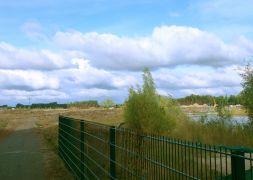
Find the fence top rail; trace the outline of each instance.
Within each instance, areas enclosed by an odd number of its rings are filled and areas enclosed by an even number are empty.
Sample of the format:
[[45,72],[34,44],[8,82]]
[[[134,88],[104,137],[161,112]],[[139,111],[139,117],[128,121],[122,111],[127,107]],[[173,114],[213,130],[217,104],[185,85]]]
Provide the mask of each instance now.
[[228,146],[222,145],[218,145],[216,146],[227,150],[235,151],[239,151],[247,153],[253,153],[253,149],[247,147],[241,146]]
[[[120,132],[127,132],[134,135],[140,135],[140,137],[147,138],[151,139],[152,140],[162,141],[175,144],[186,146],[190,146],[192,148],[197,148],[201,150],[208,150],[216,152],[220,151],[221,154],[221,149],[227,151],[227,150],[232,152],[235,151],[240,151],[246,153],[253,153],[253,149],[251,148],[246,147],[242,146],[226,146],[221,144],[217,145],[210,145],[198,142],[194,142],[172,138],[165,136],[161,136],[156,134],[146,133],[140,133],[134,130],[120,127],[117,127],[112,125],[108,125],[97,122],[95,122],[87,120],[74,118],[65,116],[59,115],[59,119],[66,119],[76,121],[83,122],[87,124],[96,125],[105,128],[113,128]],[[229,155],[230,154],[225,153],[225,154]],[[252,160],[253,160],[253,159],[249,158]]]
[[101,123],[92,121],[83,119],[79,119],[65,116],[61,115],[59,115],[59,118],[72,120],[75,121],[80,121],[81,122],[82,121],[88,124],[96,125],[108,128],[114,128],[116,127],[112,125],[108,125]]

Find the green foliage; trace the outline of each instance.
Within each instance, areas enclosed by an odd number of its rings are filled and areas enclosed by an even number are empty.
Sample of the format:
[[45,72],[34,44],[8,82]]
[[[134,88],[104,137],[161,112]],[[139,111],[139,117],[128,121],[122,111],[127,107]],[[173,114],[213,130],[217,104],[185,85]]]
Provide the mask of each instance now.
[[241,75],[243,82],[242,80],[243,92],[242,90],[241,95],[244,107],[246,107],[250,120],[253,121],[253,70],[250,64],[249,64],[245,67],[244,71]]
[[0,109],[7,109],[12,108],[10,106],[6,105],[2,105],[1,104]]
[[29,107],[33,109],[34,108],[52,108],[53,109],[58,108],[62,108],[66,109],[67,108],[67,104],[59,104],[56,102],[53,102],[49,103],[43,103],[33,104]]
[[165,99],[160,97],[156,94],[155,85],[150,71],[146,68],[143,73],[143,84],[142,88],[137,87],[137,89],[130,88],[129,92],[129,96],[125,104],[124,113],[125,120],[128,126],[139,131],[144,132],[149,132],[160,133],[167,132],[174,127],[174,121],[173,117],[169,116],[170,111],[167,107],[168,103]]
[[217,102],[216,110],[218,117],[219,120],[224,121],[229,121],[231,118],[231,114],[227,107],[228,105],[228,97],[227,96],[219,98],[219,100]]
[[107,108],[114,107],[115,105],[116,104],[112,101],[114,100],[108,99],[105,100],[100,103],[101,106]]
[[18,103],[17,105],[16,103],[16,108],[29,108],[31,106],[27,105],[24,105],[20,103]]
[[69,104],[68,103],[68,107],[82,108],[97,107],[99,106],[97,101],[95,100],[89,100],[87,101],[83,101],[73,102]]
[[228,105],[232,105],[241,104],[241,99],[239,95],[237,96],[233,95],[227,96],[229,97],[219,96],[217,97],[209,95],[196,95],[192,94],[192,95],[177,99],[178,102],[182,105],[191,105],[195,103],[202,105],[204,104],[211,105],[213,106],[221,101],[225,98],[227,98],[227,103]]
[[67,104],[58,104],[57,102],[45,103],[34,103],[30,105],[24,105],[20,103],[19,102],[16,106],[16,108],[23,109],[29,109],[29,108],[33,109],[37,109],[49,108],[53,109],[58,108],[64,108],[64,109],[73,107],[78,108],[82,108],[97,107],[99,106],[97,101],[93,100],[89,100],[91,101],[84,101],[74,102]]
[[56,102],[53,102],[49,103],[34,103],[31,105],[24,105],[20,103],[19,102],[16,106],[16,108],[21,109],[30,109],[28,108],[35,109],[45,109],[49,108],[53,109],[58,108],[62,108],[66,109],[67,108],[67,104],[59,104]]

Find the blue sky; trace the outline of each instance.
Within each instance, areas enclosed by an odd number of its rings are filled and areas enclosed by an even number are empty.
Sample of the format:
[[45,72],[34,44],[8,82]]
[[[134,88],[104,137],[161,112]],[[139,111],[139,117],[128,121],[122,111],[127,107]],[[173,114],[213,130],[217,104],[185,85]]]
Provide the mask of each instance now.
[[0,3],[0,104],[8,103],[13,104],[18,102],[27,103],[28,97],[33,97],[32,102],[45,102],[53,101],[66,102],[78,100],[93,99],[101,100],[109,98],[121,103],[127,96],[128,87],[141,83],[141,70],[145,67],[150,67],[158,88],[158,92],[165,95],[170,93],[175,97],[180,97],[191,94],[210,94],[214,95],[237,94],[241,90],[239,73],[241,68],[246,64],[245,60],[251,60],[253,56],[253,13],[251,9],[253,2],[248,0],[244,1],[235,0],[179,1],[162,0],[158,1],[146,0],[133,1],[99,0],[75,0],[69,1],[57,0],[53,1],[45,0],[9,0]]
[[233,40],[237,36],[242,34],[252,39],[252,18],[253,14],[251,10],[252,5],[251,1],[210,1],[175,1],[163,0],[156,2],[149,0],[142,0],[137,2],[132,0],[128,1],[121,1],[113,0],[109,1],[103,0],[86,0],[62,1],[58,0],[52,1],[47,0],[43,1],[37,0],[33,1],[23,0],[18,1],[14,0],[3,2],[0,3],[0,21],[1,31],[1,40],[6,41],[21,46],[29,44],[21,29],[22,25],[26,22],[33,21],[38,23],[43,27],[44,33],[50,36],[59,30],[64,31],[73,29],[83,32],[95,31],[101,33],[111,33],[124,36],[141,36],[150,34],[155,26],[166,25],[191,26],[215,33],[223,38],[227,41]]

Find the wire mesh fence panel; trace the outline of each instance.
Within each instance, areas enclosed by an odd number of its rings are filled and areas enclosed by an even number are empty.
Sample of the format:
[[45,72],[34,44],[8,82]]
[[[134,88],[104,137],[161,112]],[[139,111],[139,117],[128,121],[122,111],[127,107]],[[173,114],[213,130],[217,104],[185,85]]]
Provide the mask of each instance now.
[[110,162],[109,149],[108,151],[109,143],[109,135],[108,130],[111,127],[104,126],[97,124],[85,122],[81,120],[77,120],[65,117],[60,117],[59,128],[59,151],[60,155],[64,161],[67,166],[75,176],[76,178],[81,179],[109,179],[110,175],[109,166]]
[[223,179],[240,180],[246,179],[253,180],[252,160],[253,161],[252,149],[241,147],[230,147],[218,145],[209,145],[174,139],[168,137],[145,133],[123,128],[118,128],[83,120],[74,119],[61,116],[59,118],[59,154],[67,167],[77,179],[149,179],[154,180],[158,179],[193,180],[203,179],[210,180],[219,180]]

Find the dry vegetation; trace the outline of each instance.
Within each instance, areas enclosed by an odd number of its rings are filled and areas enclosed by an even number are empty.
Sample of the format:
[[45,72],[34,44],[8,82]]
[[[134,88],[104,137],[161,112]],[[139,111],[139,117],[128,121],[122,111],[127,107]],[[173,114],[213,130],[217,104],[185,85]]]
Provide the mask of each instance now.
[[45,144],[49,149],[45,158],[45,163],[47,173],[47,177],[53,179],[70,179],[70,178],[58,156],[58,119],[59,115],[63,115],[72,117],[76,118],[89,120],[111,125],[117,125],[123,121],[122,116],[122,110],[118,109],[111,110],[101,109],[93,109],[85,110],[76,109],[60,110],[54,109],[56,110],[31,110],[37,118],[36,126],[37,124],[37,130],[42,136],[44,140]]
[[[26,118],[33,117],[36,119],[36,130],[42,139],[45,149],[45,164],[47,175],[47,179],[72,179],[58,156],[58,116],[63,115],[79,119],[83,119],[97,122],[105,124],[118,126],[124,121],[123,116],[123,111],[121,108],[111,109],[95,108],[97,109],[55,109],[19,110],[0,110],[0,138],[7,135],[19,124]],[[186,120],[182,120],[176,124],[175,129],[168,135],[175,138],[185,139],[193,141],[200,141],[204,143],[217,144],[222,143],[228,145],[247,145],[251,146],[253,140],[249,140],[248,134],[245,134],[239,127],[231,129],[222,129],[225,127],[219,126],[212,126],[208,127],[201,124]]]
[[57,151],[58,135],[58,119],[59,115],[62,115],[71,117],[79,119],[83,119],[87,120],[101,123],[105,124],[118,126],[123,120],[122,110],[120,109],[115,109],[111,110],[105,109],[83,109],[85,110],[77,109],[69,109],[67,110],[33,110],[33,111],[37,116],[38,119],[37,124],[36,122],[39,131],[50,146],[51,147],[52,147],[55,152]]
[[123,121],[122,116],[122,109],[115,109],[111,110],[105,109],[69,109],[65,110],[61,109],[55,109],[53,110],[32,110],[38,121],[36,122],[38,132],[41,134],[47,147],[50,148],[45,159],[46,165],[45,163],[48,178],[55,179],[70,179],[66,172],[66,170],[63,166],[61,161],[58,156],[58,119],[59,115],[67,116],[79,119],[84,119],[101,123],[111,125],[119,125]]
[[0,110],[0,139],[4,137],[14,130],[18,125],[22,123],[22,120],[29,117],[30,116],[30,112],[21,110]]
[[63,115],[72,117],[80,119],[84,119],[101,123],[105,124],[118,126],[123,120],[122,109],[97,109],[74,109],[38,109],[28,110],[24,109],[8,110],[0,110],[0,139],[5,137],[10,133],[27,118],[34,118],[36,121],[36,129],[37,134],[41,137],[44,148],[43,151],[45,162],[45,167],[47,179],[52,179],[57,180],[72,179],[58,156],[58,119],[59,115]]

